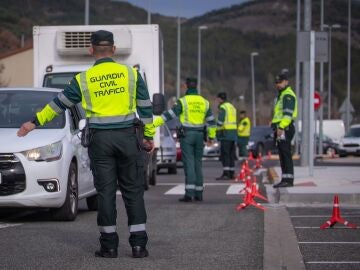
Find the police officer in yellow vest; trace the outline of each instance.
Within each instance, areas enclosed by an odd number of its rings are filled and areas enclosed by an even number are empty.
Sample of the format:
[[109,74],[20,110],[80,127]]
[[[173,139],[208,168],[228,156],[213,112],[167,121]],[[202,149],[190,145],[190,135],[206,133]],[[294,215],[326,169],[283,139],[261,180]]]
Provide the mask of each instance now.
[[295,132],[294,121],[297,116],[297,97],[289,85],[287,74],[281,74],[275,77],[275,84],[278,91],[278,95],[275,104],[272,122],[272,128],[274,129],[276,142],[278,149],[280,162],[282,173],[281,181],[273,186],[275,188],[292,187],[294,182],[294,169],[291,148],[291,142]]
[[220,92],[217,96],[218,107],[219,109],[217,121],[217,127],[216,136],[220,143],[220,157],[223,167],[223,174],[219,177],[215,180],[229,180],[234,178],[235,170],[236,147],[237,135],[237,113],[235,108],[232,104],[227,101],[227,96],[225,92]]
[[237,140],[238,148],[240,157],[246,157],[247,155],[247,147],[250,136],[251,128],[251,123],[250,119],[246,115],[246,111],[242,110],[244,111],[240,111],[240,118],[237,130],[237,136],[238,134]]
[[205,129],[207,123],[207,132],[210,143],[215,137],[216,126],[214,117],[208,101],[197,93],[197,79],[193,78],[189,78],[186,80],[187,90],[185,96],[181,97],[173,107],[169,110],[164,112],[160,117],[156,117],[154,121],[154,126],[157,127],[178,116],[181,123],[180,132],[178,132],[182,154],[182,160],[184,165],[185,177],[185,196],[179,199],[180,202],[203,201],[203,189],[202,158],[203,154]]
[[37,114],[33,121],[24,123],[18,131],[18,136],[24,136],[38,125],[43,125],[62,113],[68,108],[80,102],[85,110],[92,136],[88,150],[95,187],[98,193],[98,211],[97,222],[100,233],[100,249],[95,252],[95,256],[100,257],[114,258],[118,255],[117,251],[119,239],[116,230],[116,192],[119,185],[128,217],[128,225],[130,233],[129,241],[133,257],[138,258],[149,256],[146,247],[148,239],[145,227],[146,219],[146,214],[143,197],[143,182],[137,176],[137,162],[140,151],[140,146],[135,133],[134,124],[136,111],[145,125],[143,143],[148,146],[149,152],[153,147],[153,141],[154,129],[152,125],[152,106],[147,87],[137,70],[131,67],[117,63],[111,58],[115,51],[113,33],[106,31],[100,30],[93,33],[91,37],[91,44],[89,51],[96,61],[93,67],[76,75],[60,94]]

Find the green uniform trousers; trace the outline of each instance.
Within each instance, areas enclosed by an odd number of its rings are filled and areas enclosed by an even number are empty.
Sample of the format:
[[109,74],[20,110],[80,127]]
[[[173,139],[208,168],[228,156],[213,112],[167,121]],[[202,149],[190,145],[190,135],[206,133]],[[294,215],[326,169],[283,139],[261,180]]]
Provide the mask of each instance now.
[[192,197],[196,197],[202,200],[203,188],[202,160],[204,144],[203,139],[203,131],[187,130],[185,132],[185,137],[180,138],[180,143],[182,154],[182,159],[184,167],[185,175],[185,196]]
[[92,139],[88,150],[91,163],[91,167],[94,178],[94,185],[98,193],[98,211],[97,222],[100,233],[100,243],[102,248],[111,249],[117,248],[119,240],[116,230],[116,221],[117,217],[116,202],[116,193],[119,186],[123,198],[128,218],[128,223],[130,234],[129,240],[130,246],[140,246],[145,247],[147,243],[147,236],[145,228],[146,218],[147,218],[143,198],[144,192],[143,177],[139,177],[138,170],[143,165],[134,128],[125,128],[123,129],[94,129]]
[[242,136],[238,136],[237,142],[238,146],[239,154],[240,157],[247,157],[248,155],[247,145],[248,145],[249,138],[247,135],[246,137]]

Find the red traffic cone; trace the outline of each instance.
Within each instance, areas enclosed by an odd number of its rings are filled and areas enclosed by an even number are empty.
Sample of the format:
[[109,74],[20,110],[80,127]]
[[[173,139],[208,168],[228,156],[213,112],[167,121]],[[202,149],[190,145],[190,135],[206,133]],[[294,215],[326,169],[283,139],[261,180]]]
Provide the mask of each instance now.
[[239,193],[244,194],[251,193],[252,188],[251,177],[249,176],[248,175],[244,181],[245,182],[245,186],[242,190],[241,189]]
[[251,151],[249,151],[248,160],[254,160],[253,152]]
[[251,193],[253,197],[257,197],[263,200],[268,201],[268,199],[266,197],[259,193],[259,187],[256,181],[256,177],[254,175],[253,180],[253,181],[251,189]]
[[245,160],[245,161],[244,165],[245,163],[244,170],[245,168],[245,173],[246,175],[250,175],[252,172],[252,171],[249,166],[248,160]]
[[[252,205],[264,211],[266,210],[264,206],[254,200],[254,197],[257,196],[265,198],[266,201],[267,199],[257,192],[258,187],[257,189],[256,178],[255,180],[252,184],[250,180],[251,178],[249,175],[245,181],[246,184],[244,188],[241,192],[245,192],[243,202],[236,207],[236,210],[239,211],[245,208],[250,205]],[[255,191],[254,189],[255,187]]]
[[259,158],[259,155],[256,159],[256,163],[254,167],[256,169],[258,169],[262,167],[261,162],[261,155]]
[[245,181],[245,167],[244,163],[241,167],[240,173],[239,174],[236,180],[234,181]]
[[355,229],[356,229],[357,226],[354,224],[352,224],[342,218],[340,214],[339,202],[339,198],[338,195],[335,195],[334,198],[334,202],[332,214],[332,217],[322,225],[321,224],[320,229],[325,229],[331,227],[332,227],[337,223],[341,223],[348,227]]

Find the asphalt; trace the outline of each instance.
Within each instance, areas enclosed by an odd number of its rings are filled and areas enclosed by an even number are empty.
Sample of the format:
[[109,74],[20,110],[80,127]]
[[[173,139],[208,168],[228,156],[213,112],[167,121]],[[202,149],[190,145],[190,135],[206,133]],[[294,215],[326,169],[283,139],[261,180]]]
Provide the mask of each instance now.
[[296,239],[296,235],[287,210],[288,207],[332,207],[334,203],[334,196],[338,194],[340,207],[350,207],[358,208],[360,204],[360,158],[341,159],[337,158],[321,158],[317,159],[312,170],[308,167],[299,166],[299,160],[294,163],[298,165],[294,167],[295,176],[294,187],[288,188],[275,189],[271,186],[281,180],[281,168],[275,158],[269,158],[276,161],[265,170],[263,181],[269,201],[264,218],[264,269],[305,269],[305,265]]

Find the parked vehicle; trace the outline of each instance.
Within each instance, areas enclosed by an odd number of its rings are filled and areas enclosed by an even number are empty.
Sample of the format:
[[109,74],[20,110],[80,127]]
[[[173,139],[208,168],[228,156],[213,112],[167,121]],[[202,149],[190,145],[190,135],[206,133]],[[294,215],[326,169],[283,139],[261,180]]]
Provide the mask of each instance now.
[[166,124],[160,127],[160,141],[161,141],[159,149],[157,153],[157,174],[163,168],[167,169],[169,174],[176,174],[177,172],[177,166],[176,162],[177,157],[176,142],[172,136],[170,131]]
[[[334,154],[338,154],[339,150],[339,144],[333,139],[323,134],[322,141],[323,154],[331,155]],[[319,145],[320,143],[319,134],[316,134],[315,141],[316,149],[316,153],[319,153]],[[298,153],[301,153],[301,146],[300,148],[301,142],[301,132],[299,132],[298,135],[299,139],[298,140],[298,149],[299,149]]]
[[[161,32],[158,25],[71,25],[67,26],[34,26],[33,31],[34,67],[34,86],[39,87],[43,86],[48,87],[62,88],[67,85],[74,75],[87,69],[93,65],[95,59],[87,52],[90,45],[90,38],[92,33],[100,29],[108,30],[114,33],[114,44],[116,48],[114,55],[114,60],[124,64],[138,68],[138,69],[149,89],[150,97],[157,93],[164,93],[163,84],[164,79],[163,66],[163,44]],[[152,185],[156,185],[156,153],[160,146],[160,136],[158,131],[154,138],[155,150],[150,153],[144,152],[145,168],[145,180],[144,186]]]
[[166,122],[166,124],[168,127],[172,136],[174,139],[176,143],[176,148],[177,154],[176,159],[177,161],[181,161],[182,160],[181,155],[181,150],[179,141],[177,137],[177,130],[181,125],[181,124],[178,118],[174,118],[169,121]]
[[31,119],[35,113],[56,96],[60,90],[47,88],[0,88],[0,207],[10,208],[15,207],[50,208],[54,219],[71,221],[75,219],[78,211],[78,200],[86,198],[88,210],[97,210],[97,195],[93,183],[93,178],[90,169],[90,163],[86,149],[81,146],[80,140],[79,121],[83,118],[80,106],[75,106],[42,127],[37,128],[25,137],[17,137],[17,131],[21,124]]
[[339,155],[340,157],[344,157],[350,154],[353,154],[360,155],[360,124],[356,124],[351,126],[348,133],[340,140],[339,147]]
[[264,126],[256,126],[251,128],[251,133],[248,144],[247,149],[252,152],[254,157],[257,157],[260,153],[263,155],[267,154],[270,150],[271,153],[276,153],[278,152],[274,141],[274,131],[268,126],[262,125]]
[[209,146],[205,144],[203,152],[203,157],[208,157],[206,158],[213,157],[219,157],[220,155],[220,142],[218,142],[215,138],[213,145]]

